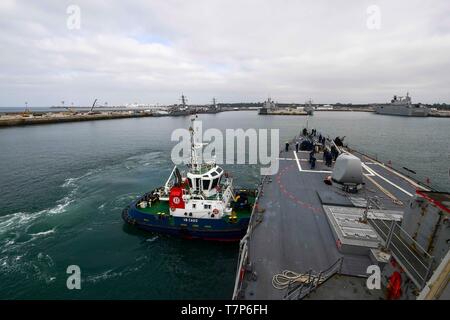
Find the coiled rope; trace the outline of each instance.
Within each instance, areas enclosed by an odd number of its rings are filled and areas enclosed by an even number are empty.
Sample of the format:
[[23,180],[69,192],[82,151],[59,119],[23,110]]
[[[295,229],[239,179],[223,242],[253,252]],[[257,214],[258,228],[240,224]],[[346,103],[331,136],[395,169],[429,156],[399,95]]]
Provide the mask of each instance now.
[[[279,274],[275,274],[272,279],[272,284],[275,289],[282,290],[288,288],[289,284],[291,284],[294,282],[308,284],[306,283],[312,282],[317,280],[317,276],[313,275],[310,275],[302,273],[298,273],[291,271],[287,270],[284,270],[283,272]],[[323,282],[324,278],[322,276],[320,280],[319,278],[319,284]]]

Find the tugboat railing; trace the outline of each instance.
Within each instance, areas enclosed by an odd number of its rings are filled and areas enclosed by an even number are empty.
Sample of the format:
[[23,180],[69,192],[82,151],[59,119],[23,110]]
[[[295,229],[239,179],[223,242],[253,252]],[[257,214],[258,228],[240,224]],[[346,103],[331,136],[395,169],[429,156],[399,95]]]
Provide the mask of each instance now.
[[164,186],[164,189],[166,193],[168,193],[172,185],[170,184],[172,183],[170,183],[173,176],[177,167],[178,166],[174,166],[174,167],[171,172],[171,173],[168,178]]

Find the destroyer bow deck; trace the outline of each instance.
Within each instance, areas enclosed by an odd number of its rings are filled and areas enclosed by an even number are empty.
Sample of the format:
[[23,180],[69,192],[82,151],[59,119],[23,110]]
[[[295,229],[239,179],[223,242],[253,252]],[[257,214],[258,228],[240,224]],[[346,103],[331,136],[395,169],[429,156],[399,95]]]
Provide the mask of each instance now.
[[[235,288],[233,299],[376,299],[389,297],[395,284],[392,275],[397,272],[401,274],[402,298],[415,298],[414,294],[421,290],[439,261],[425,250],[400,227],[403,213],[418,190],[430,190],[378,161],[346,148],[340,148],[340,152],[354,155],[362,162],[363,188],[356,193],[349,193],[336,186],[323,183],[332,174],[333,166],[329,167],[321,160],[323,153],[318,154],[315,168],[311,169],[308,151],[283,150],[280,154],[280,169],[276,176],[262,179],[263,189],[257,202],[258,207],[264,209],[264,214],[253,212],[247,234],[241,242]],[[366,286],[367,268],[375,264],[383,268],[384,290],[368,290]],[[309,138],[301,135],[292,141],[291,145]],[[284,286],[280,286],[280,279],[285,279]],[[406,281],[415,285],[404,285]],[[327,145],[334,143],[328,140]]]

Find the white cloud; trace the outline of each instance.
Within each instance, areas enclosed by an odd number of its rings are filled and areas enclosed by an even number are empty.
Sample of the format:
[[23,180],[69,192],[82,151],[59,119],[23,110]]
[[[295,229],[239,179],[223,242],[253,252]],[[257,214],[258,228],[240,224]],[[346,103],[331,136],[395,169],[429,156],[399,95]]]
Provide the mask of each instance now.
[[[138,101],[152,103],[176,103],[181,92],[187,94],[193,103],[209,102],[214,95],[222,101],[262,101],[269,94],[278,101],[304,101],[310,98],[317,102],[358,102],[387,101],[391,95],[411,91],[414,101],[429,102],[450,101],[450,25],[449,4],[447,0],[424,1],[286,1],[214,1],[210,0],[172,1],[142,1],[129,2],[115,1],[78,1],[81,11],[81,30],[66,29],[66,7],[73,2],[49,2],[2,1],[0,7],[0,56],[0,106],[21,106],[26,99],[32,105],[53,105],[62,100],[88,105],[95,96],[112,104]],[[367,7],[374,4],[381,8],[381,30],[370,30],[366,28]]]

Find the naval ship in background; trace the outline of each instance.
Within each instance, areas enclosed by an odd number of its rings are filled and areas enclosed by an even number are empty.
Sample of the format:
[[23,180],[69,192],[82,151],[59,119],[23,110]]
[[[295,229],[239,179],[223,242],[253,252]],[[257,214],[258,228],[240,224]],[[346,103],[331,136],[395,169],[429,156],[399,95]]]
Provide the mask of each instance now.
[[[386,163],[343,145],[343,138],[328,139],[318,133],[305,129],[280,151],[279,170],[275,176],[262,176],[246,235],[241,241],[233,295],[233,299],[242,300],[266,299],[301,300],[343,299],[372,300],[450,299],[450,288],[448,284],[450,276],[450,193],[436,191],[428,181],[421,183],[419,179],[410,177],[411,170]],[[368,286],[375,271],[379,280],[376,286]]]
[[399,96],[394,95],[393,99],[392,99],[390,104],[382,105],[375,105],[375,113],[379,114],[390,115],[406,116],[417,117],[427,117],[430,111],[429,108],[420,104],[412,104],[411,99],[408,92],[405,97]]

